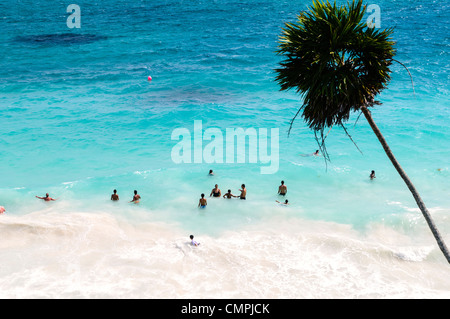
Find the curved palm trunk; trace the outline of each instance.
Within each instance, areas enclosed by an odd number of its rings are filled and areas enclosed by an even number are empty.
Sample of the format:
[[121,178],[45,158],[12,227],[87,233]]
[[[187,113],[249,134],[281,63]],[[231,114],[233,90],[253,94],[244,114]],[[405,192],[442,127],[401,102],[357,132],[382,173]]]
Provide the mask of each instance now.
[[375,134],[383,147],[387,155],[396,169],[399,174],[404,181],[411,192],[416,202],[427,222],[441,250],[449,263],[450,263],[450,255],[448,250],[440,234],[425,205],[417,191],[412,183],[394,156],[387,143],[374,121],[369,110],[365,107],[361,107],[361,109],[366,118]]

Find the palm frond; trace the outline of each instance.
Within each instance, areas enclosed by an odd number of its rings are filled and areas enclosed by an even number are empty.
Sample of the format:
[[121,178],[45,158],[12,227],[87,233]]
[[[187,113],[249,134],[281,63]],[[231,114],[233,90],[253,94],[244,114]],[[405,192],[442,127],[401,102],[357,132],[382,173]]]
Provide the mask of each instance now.
[[390,66],[395,55],[394,42],[391,38],[392,29],[380,30],[368,28],[363,18],[365,13],[366,7],[361,0],[354,0],[346,6],[339,7],[334,3],[314,0],[311,7],[306,11],[299,14],[295,23],[286,23],[282,30],[282,34],[279,39],[279,47],[277,53],[286,58],[279,63],[280,67],[275,70],[277,74],[276,79],[282,91],[294,89],[303,97],[303,104],[299,109],[303,118],[309,127],[317,132],[333,125],[343,123],[349,119],[351,112],[359,110],[361,106],[371,106],[376,103],[375,98],[386,86],[390,79]]

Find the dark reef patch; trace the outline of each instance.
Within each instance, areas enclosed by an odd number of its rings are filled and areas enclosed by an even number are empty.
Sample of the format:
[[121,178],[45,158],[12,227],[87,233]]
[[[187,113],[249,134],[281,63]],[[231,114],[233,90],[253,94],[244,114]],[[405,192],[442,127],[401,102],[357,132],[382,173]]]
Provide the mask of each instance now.
[[92,43],[98,41],[107,39],[107,37],[99,35],[90,34],[64,33],[60,34],[49,34],[33,35],[19,36],[14,38],[14,41],[23,43],[32,44],[55,45],[62,45],[83,44],[87,44]]

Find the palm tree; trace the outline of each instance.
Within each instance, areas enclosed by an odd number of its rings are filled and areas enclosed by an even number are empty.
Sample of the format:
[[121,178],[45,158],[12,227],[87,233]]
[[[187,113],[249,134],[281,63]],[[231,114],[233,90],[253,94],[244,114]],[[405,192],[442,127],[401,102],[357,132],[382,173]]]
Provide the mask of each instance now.
[[[277,53],[285,58],[280,64],[280,68],[276,69],[277,75],[276,79],[282,90],[294,89],[303,96],[303,104],[291,121],[289,132],[295,119],[300,112],[306,123],[315,133],[319,144],[327,158],[324,130],[337,125],[345,129],[343,123],[348,120],[352,112],[362,112],[373,130],[395,168],[408,187],[427,222],[441,250],[450,264],[450,254],[422,199],[394,156],[382,134],[373,120],[369,108],[380,103],[375,100],[375,96],[385,88],[390,80],[391,66],[395,56],[394,42],[391,38],[394,29],[381,30],[367,27],[363,20],[366,9],[361,0],[355,0],[339,7],[326,1],[313,0],[312,6],[306,11],[299,14],[296,23],[286,23],[281,36]],[[318,132],[321,137],[321,142],[317,137]]]

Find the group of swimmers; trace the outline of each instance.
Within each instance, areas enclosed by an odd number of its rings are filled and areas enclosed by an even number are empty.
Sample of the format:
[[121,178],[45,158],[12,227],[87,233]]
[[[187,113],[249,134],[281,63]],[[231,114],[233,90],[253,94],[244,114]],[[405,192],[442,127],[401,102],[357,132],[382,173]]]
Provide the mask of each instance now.
[[[215,184],[215,187],[211,190],[210,197],[221,197],[228,199],[234,198],[238,198],[242,200],[246,200],[247,190],[245,184],[241,184],[240,195],[232,195],[230,188],[227,193],[222,196],[221,190],[219,189],[218,184]],[[287,187],[284,181],[281,181],[281,184],[278,189],[278,195],[282,196],[286,196],[287,192]],[[202,193],[199,202],[198,207],[202,208],[206,208],[207,204],[204,193]],[[141,197],[135,189],[133,199],[129,202],[136,204],[140,202]],[[48,202],[52,201],[56,201],[57,199],[50,197],[48,192],[44,197],[36,196],[36,198],[41,199]],[[119,201],[119,196],[116,189],[114,189],[110,199],[113,201]],[[194,236],[190,234],[191,245],[199,247],[200,243],[194,240]],[[278,203],[282,205],[290,205],[287,199],[283,202],[276,200],[277,204]],[[369,176],[372,181],[375,177],[375,172],[376,171],[372,170],[370,176]],[[2,214],[6,211],[4,207],[0,205],[0,214]],[[213,176],[214,174],[212,170],[210,170],[208,175]]]
[[[45,197],[35,196],[36,198],[41,199],[48,202],[50,201],[54,201],[58,200],[49,196],[49,193],[46,193]],[[141,197],[135,189],[133,199],[129,202],[138,203],[139,203]],[[113,201],[117,201],[119,200],[119,196],[116,189],[115,190],[114,188],[113,193],[111,196],[111,200]]]
[[[242,200],[246,200],[247,190],[245,184],[241,184],[240,195],[232,195],[230,188],[227,193],[222,196],[221,190],[219,188],[216,183],[210,194],[210,197],[221,197],[229,199],[234,198],[238,198]],[[287,193],[287,187],[282,180],[278,190],[278,195],[285,196]],[[206,208],[207,204],[207,201],[203,192],[197,206],[201,208]],[[135,189],[133,199],[129,202],[136,204],[140,202],[141,197]],[[36,196],[35,197],[43,200],[48,202],[52,201],[56,201],[57,199],[50,197],[48,192],[44,197]],[[113,201],[119,201],[119,196],[116,189],[114,189],[110,199]],[[376,178],[374,169],[372,170],[369,177],[372,181],[375,177]],[[283,205],[288,205],[289,203],[287,199],[283,202],[277,201],[276,202]],[[2,214],[7,210],[2,206],[0,206],[0,214]],[[213,177],[214,173],[213,170],[210,170],[208,175]],[[315,152],[314,155],[318,155],[318,151]]]
[[[230,189],[222,196],[221,190],[219,189],[218,184],[215,184],[215,187],[211,190],[210,197],[222,197],[228,199],[234,198],[238,198],[242,200],[246,200],[247,190],[245,184],[241,184],[241,189],[239,189],[240,193],[240,195],[234,195],[232,194]],[[287,188],[283,181],[281,181],[281,185],[280,185],[278,190],[278,194],[282,196],[285,196],[287,192]],[[199,208],[206,208],[207,204],[207,201],[204,193],[202,193],[198,205]],[[278,201],[275,202],[277,202],[284,205],[288,205],[288,200],[286,199],[284,203],[282,203]],[[208,175],[213,177],[214,173],[213,170],[210,170]]]
[[[128,202],[138,204],[141,198],[142,197],[138,194],[137,190],[134,190],[134,192],[133,199],[130,201]],[[119,200],[119,196],[116,189],[115,190],[114,188],[113,193],[111,196],[111,200],[113,201],[117,201]]]
[[[240,195],[234,195],[232,194],[230,188],[227,193],[222,196],[221,190],[218,188],[218,184],[215,184],[215,186],[212,190],[210,194],[210,197],[221,197],[229,199],[234,198],[238,198],[242,200],[246,200],[247,188],[246,190],[245,184],[241,184],[241,189],[239,189],[240,193]],[[207,202],[204,192],[203,194],[202,192],[201,197],[199,200],[198,207],[202,208],[206,208]],[[211,172],[210,170],[210,174],[211,176]]]

